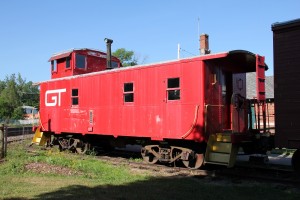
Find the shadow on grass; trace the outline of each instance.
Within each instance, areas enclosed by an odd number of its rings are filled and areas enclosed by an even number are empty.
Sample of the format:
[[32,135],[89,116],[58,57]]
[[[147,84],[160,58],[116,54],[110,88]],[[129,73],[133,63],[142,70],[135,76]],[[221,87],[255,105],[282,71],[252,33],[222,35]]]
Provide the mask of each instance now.
[[[291,200],[300,198],[299,190],[292,189],[287,187],[262,187],[262,185],[254,184],[241,185],[239,184],[227,182],[220,180],[204,180],[200,178],[182,177],[166,177],[162,178],[154,178],[144,181],[139,181],[124,185],[104,185],[94,187],[90,187],[79,185],[68,186],[52,192],[44,193],[34,197],[34,199],[62,199],[66,200],[77,199],[90,199],[109,200],[107,199],[124,200],[141,199],[145,200],[180,199],[188,200],[199,199],[203,200],[210,199],[216,199],[220,200],[231,199],[229,200],[241,199],[245,200],[256,199],[273,200],[280,199]],[[15,200],[20,200],[25,198],[12,198]]]

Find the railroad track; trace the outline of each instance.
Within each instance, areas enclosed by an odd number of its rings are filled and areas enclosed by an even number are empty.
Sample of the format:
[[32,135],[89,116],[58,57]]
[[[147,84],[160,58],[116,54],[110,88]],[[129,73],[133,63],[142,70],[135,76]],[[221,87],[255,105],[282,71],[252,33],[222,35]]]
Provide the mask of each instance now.
[[13,142],[20,141],[27,139],[32,139],[34,135],[35,134],[28,134],[24,135],[12,136],[8,136],[7,138],[7,142],[9,143]]
[[201,169],[194,170],[183,167],[179,162],[178,165],[174,166],[159,164],[155,164],[153,165],[143,162],[139,153],[135,152],[113,151],[111,152],[102,152],[97,156],[99,160],[105,161],[110,163],[116,166],[128,166],[132,170],[150,174],[157,176],[185,176],[192,177],[198,179],[204,179],[210,181],[228,181],[233,183],[252,182],[264,182],[268,184],[275,184],[298,188],[296,189],[300,191],[300,175],[291,170],[287,170],[286,168],[281,168],[277,166],[254,166],[249,164],[249,166],[237,166],[233,168],[228,168],[220,166],[206,165]]
[[292,186],[296,187],[300,190],[300,175],[295,172],[291,170],[282,169],[269,167],[264,168],[262,167],[254,168],[250,166],[248,167],[242,166],[237,166],[231,169],[223,169],[217,172],[216,173],[217,176],[224,177],[229,177],[237,181],[249,180],[250,181],[260,181],[270,183],[274,183]]
[[214,172],[215,171],[201,170],[192,170],[184,167],[179,164],[174,166],[174,165],[155,164],[151,164],[143,162],[140,153],[134,152],[117,151],[114,151],[110,152],[104,152],[100,153],[97,157],[99,160],[108,162],[116,166],[128,166],[130,169],[135,171],[138,170],[144,173],[161,176],[213,176]]

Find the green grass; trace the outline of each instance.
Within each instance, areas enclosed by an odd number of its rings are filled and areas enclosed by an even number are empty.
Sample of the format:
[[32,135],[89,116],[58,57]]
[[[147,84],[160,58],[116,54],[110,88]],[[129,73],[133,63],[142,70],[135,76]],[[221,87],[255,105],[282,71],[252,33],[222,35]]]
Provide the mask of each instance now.
[[[8,145],[8,154],[6,160],[0,164],[0,199],[106,199],[116,199],[120,200],[133,199],[155,199],[159,200],[166,199],[216,199],[220,200],[225,199],[237,200],[246,199],[256,199],[273,200],[280,199],[291,200],[300,198],[300,194],[298,190],[285,186],[272,186],[272,184],[260,183],[256,182],[245,184],[235,183],[231,183],[221,180],[209,180],[191,177],[155,177],[136,172],[124,165],[114,166],[108,163],[101,161],[92,155],[84,156],[60,152],[54,149],[48,150],[41,150],[35,147],[33,152],[27,152],[27,146],[29,142]],[[51,171],[47,174],[45,169],[40,170],[41,174],[26,170],[26,165],[32,163],[42,163],[46,166],[60,167],[60,169],[67,169],[73,172],[79,172],[76,174],[70,175],[56,171]],[[137,158],[136,162],[141,162]]]
[[[145,180],[148,178],[146,175],[136,174],[133,177],[130,170],[124,166],[117,167],[101,161],[94,156],[85,155],[85,156],[62,152],[55,150],[40,150],[39,148],[35,148],[33,153],[26,150],[29,143],[25,143],[21,144],[15,144],[9,145],[6,161],[0,164],[0,198],[24,197],[29,198],[33,198],[41,193],[53,190],[57,190],[63,187],[67,187],[71,185],[80,185],[86,187],[94,187],[98,185],[116,185],[127,184],[136,181]],[[41,173],[36,173],[26,170],[25,166],[30,163],[42,163],[47,164],[50,166],[60,166],[69,169],[74,172],[78,172],[78,175],[68,176],[67,174],[54,172],[46,173],[45,170],[41,170]]]

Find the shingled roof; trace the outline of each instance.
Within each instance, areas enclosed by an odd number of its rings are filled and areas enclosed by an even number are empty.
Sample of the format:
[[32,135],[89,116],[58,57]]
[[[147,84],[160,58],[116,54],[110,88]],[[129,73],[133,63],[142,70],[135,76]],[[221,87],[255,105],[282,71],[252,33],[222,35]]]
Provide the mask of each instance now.
[[[247,99],[252,99],[257,96],[256,93],[256,73],[254,72],[252,73],[247,73],[246,77],[247,91]],[[271,99],[274,98],[274,77],[272,76],[266,76],[265,82],[266,96],[267,99]]]

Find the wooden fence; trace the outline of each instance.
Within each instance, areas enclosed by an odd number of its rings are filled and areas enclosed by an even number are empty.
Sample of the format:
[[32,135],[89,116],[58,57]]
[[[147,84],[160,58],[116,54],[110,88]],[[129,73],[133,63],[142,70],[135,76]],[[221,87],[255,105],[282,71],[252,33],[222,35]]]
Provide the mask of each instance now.
[[7,148],[7,130],[4,124],[2,124],[0,128],[0,159],[2,159],[6,156]]

